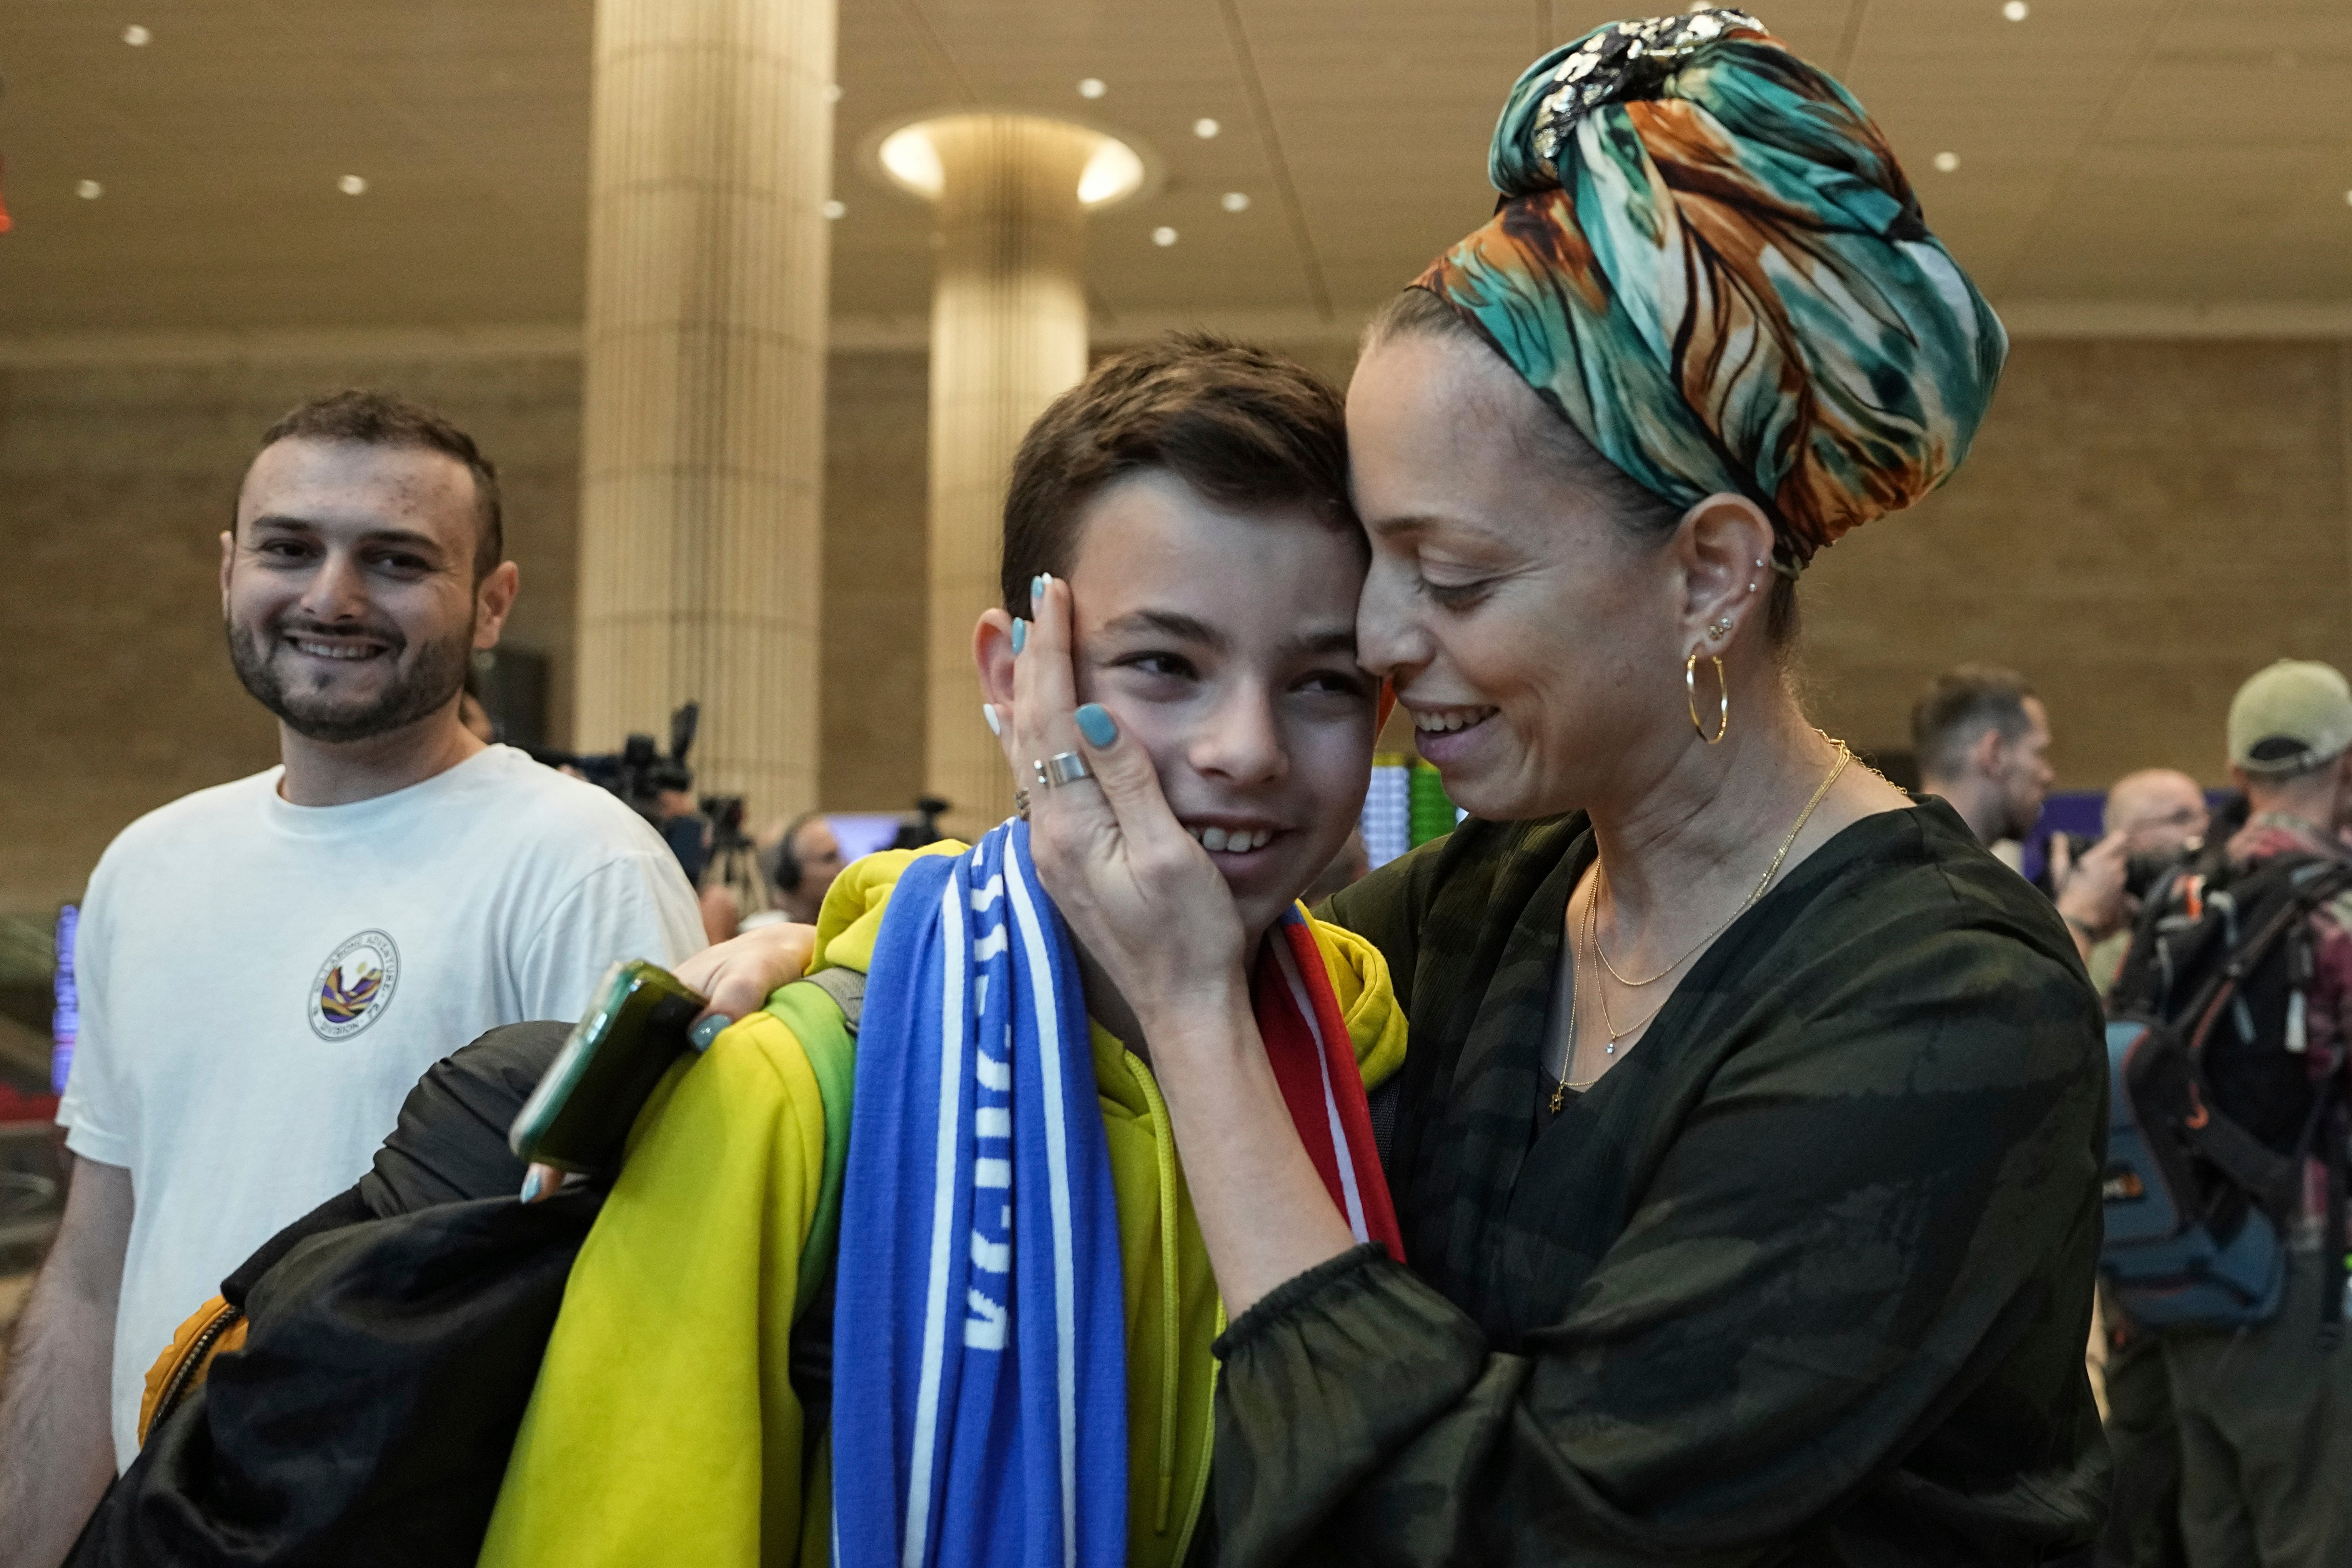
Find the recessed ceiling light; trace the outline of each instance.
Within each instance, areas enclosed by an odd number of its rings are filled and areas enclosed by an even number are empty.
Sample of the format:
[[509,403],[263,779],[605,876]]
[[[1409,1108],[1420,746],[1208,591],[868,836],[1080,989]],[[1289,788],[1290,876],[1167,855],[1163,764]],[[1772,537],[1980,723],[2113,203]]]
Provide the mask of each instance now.
[[1194,121],[1192,129],[1196,137],[1202,139],[1212,139],[1218,135],[1222,128],[1220,122],[1213,118],[1202,117]]
[[2012,22],[2021,22],[2026,19],[2030,14],[2030,9],[2027,0],[2006,0],[2001,8],[2002,16]]
[[1938,172],[1948,173],[1954,172],[1958,168],[1960,161],[1957,154],[1949,152],[1940,152],[1935,155],[1932,161],[1934,166]]
[[1125,143],[1108,136],[1100,142],[1082,171],[1077,195],[1082,206],[1092,207],[1129,195],[1142,184],[1146,172],[1139,155]]
[[826,85],[823,93],[824,101],[829,104],[839,103],[844,91],[838,83]]
[[1081,97],[1090,100],[1101,99],[1107,92],[1107,86],[1101,79],[1090,77],[1080,80],[1077,85],[1077,91]]
[[83,200],[96,200],[104,195],[104,186],[97,180],[84,179],[76,185],[76,195]]
[[1221,198],[1221,205],[1227,213],[1240,213],[1247,210],[1251,204],[1251,199],[1246,193],[1236,191],[1225,193]]
[[944,189],[944,170],[936,147],[923,125],[910,125],[893,133],[881,143],[877,155],[887,173],[902,186],[935,200]]
[[831,199],[823,204],[822,209],[824,216],[830,220],[837,220],[845,214],[845,205],[837,199]]
[[346,174],[338,180],[337,184],[339,191],[348,195],[355,196],[364,194],[368,187],[368,183],[364,178],[356,174]]
[[125,44],[135,47],[143,47],[150,43],[152,36],[149,28],[141,25],[133,24],[126,26],[121,36]]
[[1179,237],[1177,230],[1172,227],[1162,226],[1153,229],[1150,237],[1154,245],[1162,247],[1171,247],[1177,243]]
[[2347,205],[2352,205],[2352,190],[2347,190],[2346,197]]

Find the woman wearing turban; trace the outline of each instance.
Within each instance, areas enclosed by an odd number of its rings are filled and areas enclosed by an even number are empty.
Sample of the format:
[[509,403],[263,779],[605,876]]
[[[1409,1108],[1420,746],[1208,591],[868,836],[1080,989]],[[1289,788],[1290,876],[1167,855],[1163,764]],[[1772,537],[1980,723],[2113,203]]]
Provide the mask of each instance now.
[[1511,93],[1491,153],[1499,209],[1374,321],[1349,396],[1354,487],[1372,555],[1358,625],[1359,658],[1391,680],[1468,823],[1335,897],[1328,912],[1382,948],[1412,1028],[1386,1154],[1407,1257],[1359,1247],[1306,1159],[1252,1028],[1237,923],[1218,872],[1161,804],[1141,749],[1069,700],[1066,589],[1048,587],[1021,666],[1024,754],[1080,753],[1093,772],[1033,801],[1040,869],[1085,946],[1134,1005],[1161,1079],[1232,1325],[1221,1345],[1215,1509],[1226,1562],[2031,1564],[2089,1542],[2102,1514],[2105,1456],[2082,1363],[2097,1242],[2105,1079],[2099,1010],[2058,918],[1937,800],[1910,801],[1806,721],[1789,675],[1799,573],[1820,548],[1925,494],[1963,458],[2006,352],[1999,321],[1936,239],[1882,135],[1850,95],[1737,11],[1605,26],[1537,62]]

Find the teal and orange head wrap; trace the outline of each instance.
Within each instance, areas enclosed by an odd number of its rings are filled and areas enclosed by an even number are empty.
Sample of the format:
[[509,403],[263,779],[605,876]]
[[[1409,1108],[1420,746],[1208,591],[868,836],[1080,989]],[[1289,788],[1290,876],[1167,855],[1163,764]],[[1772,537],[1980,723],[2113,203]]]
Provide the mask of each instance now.
[[1625,473],[1666,500],[1686,507],[1715,492],[1746,494],[1766,510],[1780,538],[1775,563],[1791,574],[1849,528],[1911,503],[1943,480],[1964,457],[2006,358],[2006,334],[1988,304],[1925,225],[1915,195],[1876,126],[1840,84],[1796,58],[1746,14],[1717,9],[1604,26],[1537,61],[1516,83],[1494,135],[1489,173],[1503,198],[1492,221],[1445,252],[1417,282],[1452,303],[1580,434]]

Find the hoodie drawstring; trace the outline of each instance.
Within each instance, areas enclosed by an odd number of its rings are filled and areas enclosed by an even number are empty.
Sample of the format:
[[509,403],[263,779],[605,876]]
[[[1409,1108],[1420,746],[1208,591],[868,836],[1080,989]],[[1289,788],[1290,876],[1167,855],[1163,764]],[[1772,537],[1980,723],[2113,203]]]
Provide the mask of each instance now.
[[1163,1100],[1147,1067],[1131,1052],[1123,1053],[1125,1065],[1144,1098],[1153,1137],[1158,1173],[1162,1283],[1163,1357],[1155,1533],[1166,1533],[1172,1498],[1180,1369],[1179,1215],[1175,1156],[1171,1124]]

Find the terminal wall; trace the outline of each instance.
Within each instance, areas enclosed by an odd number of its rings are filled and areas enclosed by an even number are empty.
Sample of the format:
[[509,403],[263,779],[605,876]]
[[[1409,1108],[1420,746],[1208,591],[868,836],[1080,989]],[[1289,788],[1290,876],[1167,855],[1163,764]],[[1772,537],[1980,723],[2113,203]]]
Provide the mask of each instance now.
[[[2237,681],[2279,655],[2325,658],[2352,669],[2352,345],[2332,342],[2037,341],[2021,342],[1977,451],[1954,483],[1913,511],[1865,528],[1824,555],[1807,579],[1801,680],[1819,721],[1861,745],[1902,746],[1911,697],[1936,669],[1971,658],[2021,668],[2050,700],[2062,784],[2089,789],[2132,767],[2164,763],[2220,783],[2221,717]],[[0,354],[0,517],[9,568],[0,621],[0,912],[31,911],[75,895],[109,837],[143,810],[273,761],[274,728],[236,686],[220,644],[216,540],[254,437],[281,410],[310,392],[352,384],[382,384],[439,405],[484,440],[507,484],[509,548],[525,579],[509,639],[551,658],[553,731],[568,734],[580,374],[571,357],[520,353],[503,356],[13,366]],[[836,352],[828,406],[823,712],[824,805],[836,809],[898,809],[919,789],[927,405],[920,351]],[[1301,354],[1327,375],[1345,375],[1349,353],[1330,344]]]

